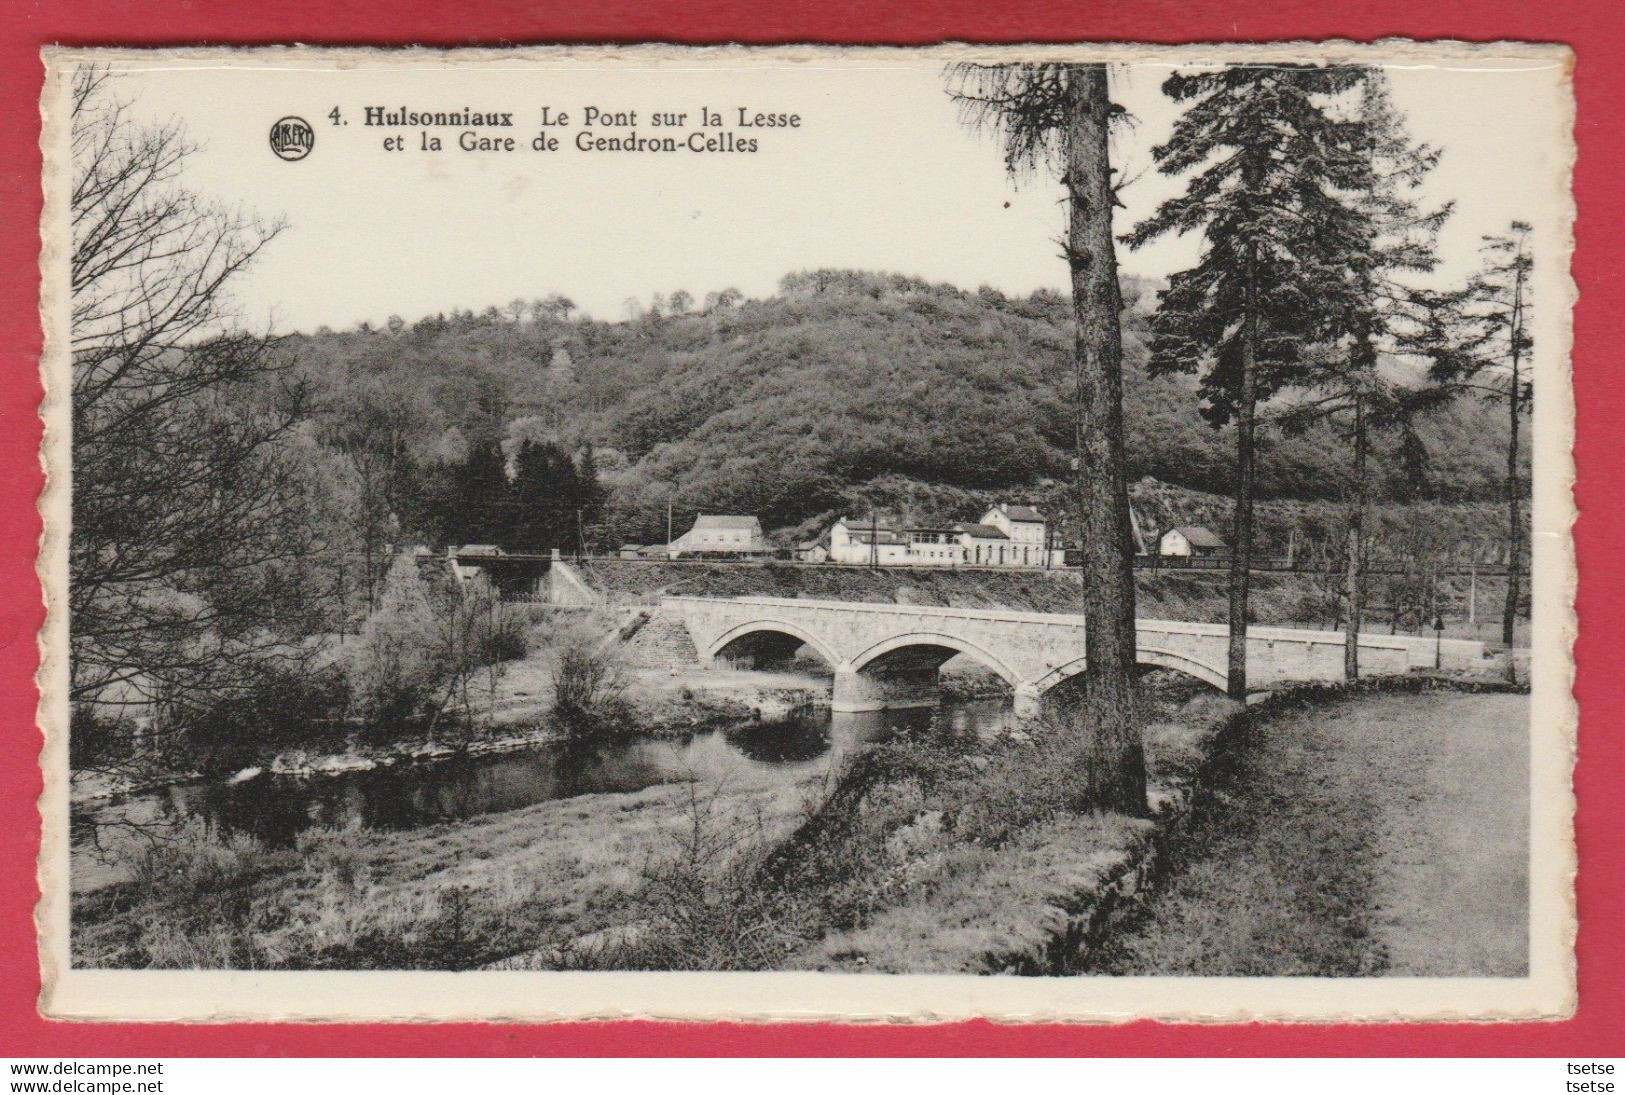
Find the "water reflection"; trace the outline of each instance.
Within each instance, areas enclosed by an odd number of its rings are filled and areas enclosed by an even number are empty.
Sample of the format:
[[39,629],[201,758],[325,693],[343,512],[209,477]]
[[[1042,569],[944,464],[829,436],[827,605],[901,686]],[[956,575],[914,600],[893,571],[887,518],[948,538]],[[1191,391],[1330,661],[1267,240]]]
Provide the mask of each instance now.
[[886,735],[920,730],[937,714],[944,726],[960,732],[994,732],[1009,719],[1009,701],[987,700],[946,705],[939,709],[862,713],[799,712],[784,720],[705,732],[680,740],[629,739],[597,745],[548,744],[509,752],[317,777],[262,776],[234,786],[220,782],[172,787],[104,804],[74,818],[74,882],[78,889],[112,880],[87,843],[97,823],[125,821],[150,826],[201,816],[224,831],[246,832],[274,846],[290,846],[302,830],[315,827],[406,829],[520,808],[539,802],[587,794],[631,791],[680,780],[722,780],[734,787],[770,786],[826,771],[852,750]]

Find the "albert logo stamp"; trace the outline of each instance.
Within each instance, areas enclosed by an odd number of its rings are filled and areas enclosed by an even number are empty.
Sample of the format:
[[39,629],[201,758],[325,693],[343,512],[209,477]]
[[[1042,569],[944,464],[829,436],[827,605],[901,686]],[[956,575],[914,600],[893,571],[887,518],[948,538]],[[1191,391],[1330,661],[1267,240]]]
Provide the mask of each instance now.
[[269,141],[272,151],[280,158],[286,161],[297,161],[307,157],[314,145],[314,130],[304,119],[296,116],[286,116],[274,123],[270,130]]

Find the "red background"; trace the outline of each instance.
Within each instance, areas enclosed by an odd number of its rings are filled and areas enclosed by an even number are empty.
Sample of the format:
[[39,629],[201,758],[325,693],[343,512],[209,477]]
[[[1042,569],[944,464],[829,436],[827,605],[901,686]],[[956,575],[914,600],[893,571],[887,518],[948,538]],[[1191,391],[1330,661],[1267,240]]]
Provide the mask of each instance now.
[[[1610,457],[1607,438],[1625,432],[1625,392],[1615,360],[1625,334],[1620,268],[1625,261],[1625,8],[1616,0],[1371,0],[1338,4],[1301,0],[1109,0],[1102,2],[934,0],[892,10],[861,0],[775,5],[757,0],[695,0],[680,4],[602,0],[574,9],[527,0],[469,4],[424,0],[229,3],[216,0],[3,1],[6,29],[0,33],[0,276],[6,285],[0,308],[0,640],[0,991],[0,1056],[447,1055],[1270,1055],[1611,1056],[1625,1053],[1625,932],[1620,931],[1625,881],[1625,751],[1618,736],[1625,701],[1611,680],[1625,637],[1625,585],[1613,546],[1625,541],[1625,462]],[[983,1022],[923,1027],[627,1023],[548,1025],[447,1024],[438,1026],[73,1024],[44,1021],[35,1012],[39,981],[32,916],[39,828],[34,636],[44,619],[33,563],[39,534],[38,382],[39,48],[46,46],[290,43],[456,45],[608,41],[929,43],[966,41],[1378,39],[1390,37],[1563,41],[1577,52],[1578,135],[1574,389],[1578,413],[1576,544],[1580,569],[1577,697],[1582,711],[1578,770],[1579,1013],[1562,1023],[1415,1025],[1179,1025],[1142,1022],[1117,1027],[1003,1026]]]

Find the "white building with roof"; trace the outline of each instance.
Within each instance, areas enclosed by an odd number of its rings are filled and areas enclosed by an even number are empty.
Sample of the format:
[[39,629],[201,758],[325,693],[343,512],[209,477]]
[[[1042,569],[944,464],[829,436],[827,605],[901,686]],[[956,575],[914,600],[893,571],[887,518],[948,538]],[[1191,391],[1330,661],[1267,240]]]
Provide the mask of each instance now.
[[1189,557],[1227,557],[1229,553],[1228,544],[1204,526],[1173,527],[1163,533],[1159,542],[1159,553],[1164,556]]
[[1001,528],[988,523],[961,523],[956,526],[962,565],[989,566],[1006,565],[1010,554],[1010,538]]
[[891,518],[851,519],[842,516],[832,525],[828,538],[827,557],[829,562],[859,565],[909,565],[908,542],[903,533]]
[[757,517],[746,515],[702,515],[697,517],[692,528],[674,540],[668,547],[668,556],[673,559],[688,555],[764,556],[772,554],[773,548],[767,540]]
[[1064,551],[1049,546],[1047,526],[1039,512],[1029,506],[1003,505],[991,509],[981,522],[904,521],[888,514],[861,518],[839,517],[824,536],[800,546],[798,557],[809,562],[828,562],[851,565],[944,567],[961,566],[1036,567],[1048,566],[1064,566]]
[[979,524],[996,529],[1007,538],[1003,553],[993,565],[1026,566],[1064,565],[1064,551],[1052,545],[1046,520],[1036,508],[1028,505],[1001,503],[989,509]]

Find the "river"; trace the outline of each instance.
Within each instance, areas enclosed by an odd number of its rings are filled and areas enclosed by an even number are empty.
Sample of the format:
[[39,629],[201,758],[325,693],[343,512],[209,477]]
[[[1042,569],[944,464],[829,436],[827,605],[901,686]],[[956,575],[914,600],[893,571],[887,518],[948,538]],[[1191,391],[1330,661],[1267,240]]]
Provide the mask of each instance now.
[[[215,781],[182,784],[75,808],[73,823],[73,889],[93,889],[120,879],[115,853],[131,839],[129,825],[158,826],[194,817],[204,819],[222,833],[247,833],[273,847],[291,847],[300,832],[314,827],[408,829],[525,807],[540,802],[583,795],[634,791],[658,784],[698,779],[745,787],[795,781],[828,768],[845,753],[888,734],[924,728],[936,713],[952,728],[987,733],[1001,728],[1012,717],[1008,698],[949,703],[935,709],[858,713],[806,710],[781,721],[737,726],[674,740],[632,737],[601,745],[577,746],[549,743],[505,752],[385,766],[366,771],[310,776],[262,775],[237,784]],[[92,841],[98,837],[113,854],[98,853]]]

